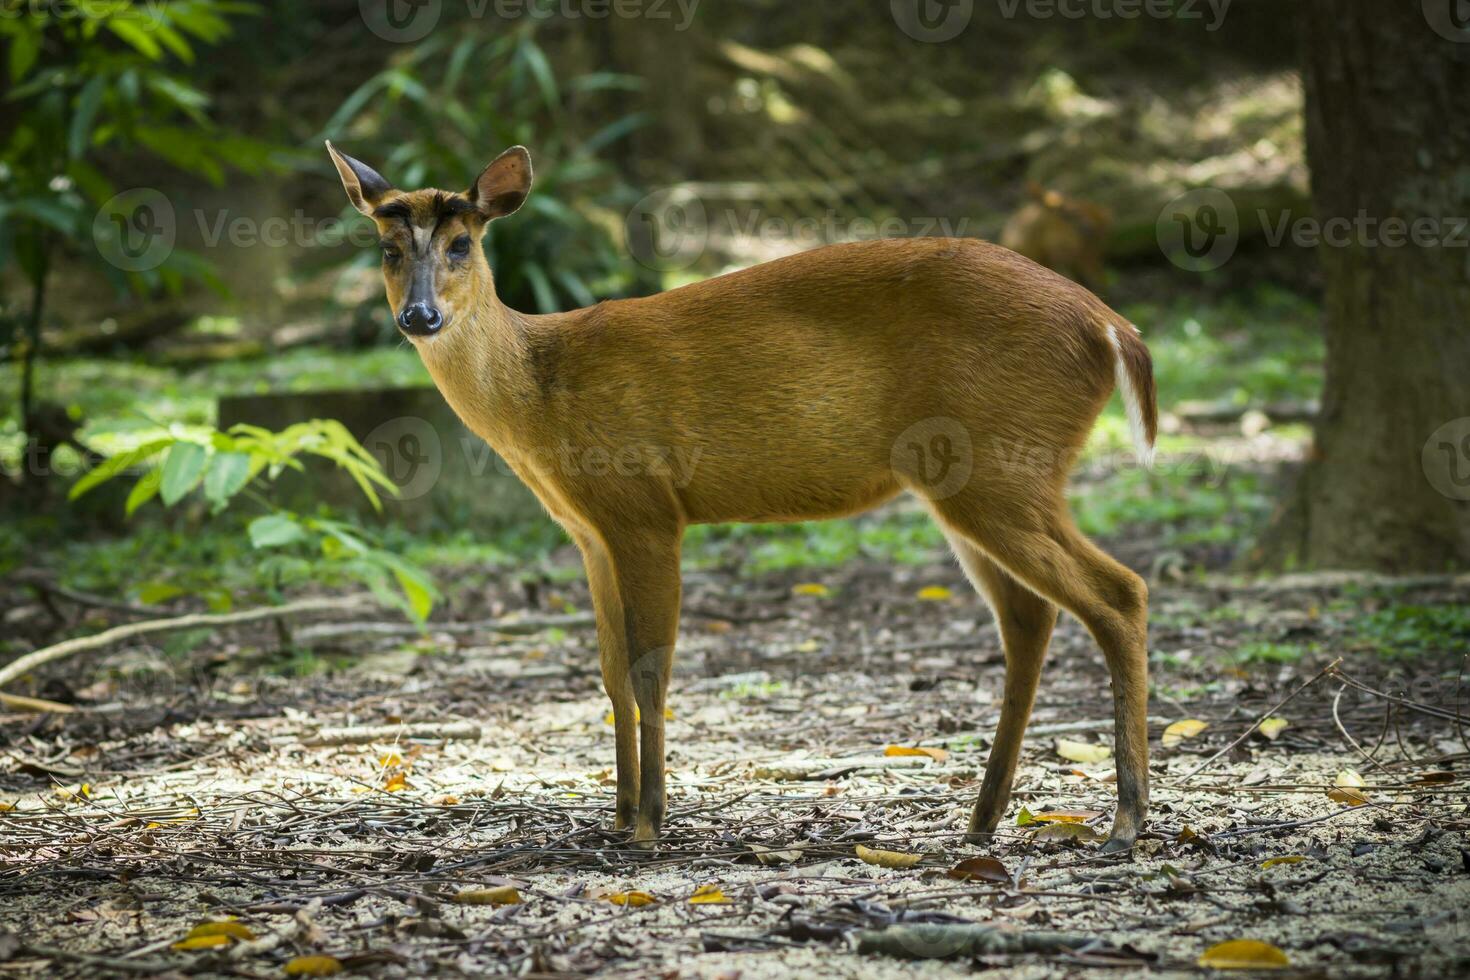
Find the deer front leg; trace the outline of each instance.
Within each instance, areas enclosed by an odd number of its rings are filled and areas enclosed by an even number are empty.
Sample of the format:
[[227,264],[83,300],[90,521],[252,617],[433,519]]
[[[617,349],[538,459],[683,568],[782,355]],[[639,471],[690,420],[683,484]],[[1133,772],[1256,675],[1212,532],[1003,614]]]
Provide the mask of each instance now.
[[606,547],[590,533],[575,533],[574,537],[582,552],[595,612],[600,660],[604,686],[613,706],[616,753],[616,804],[614,828],[620,830],[633,826],[638,805],[639,791],[637,712],[627,655],[627,639],[622,605]]
[[677,634],[681,590],[678,533],[641,533],[624,535],[607,541],[623,607],[629,674],[638,713],[640,775],[638,804],[633,839],[637,845],[651,845],[657,838],[665,814],[664,739],[666,701]]

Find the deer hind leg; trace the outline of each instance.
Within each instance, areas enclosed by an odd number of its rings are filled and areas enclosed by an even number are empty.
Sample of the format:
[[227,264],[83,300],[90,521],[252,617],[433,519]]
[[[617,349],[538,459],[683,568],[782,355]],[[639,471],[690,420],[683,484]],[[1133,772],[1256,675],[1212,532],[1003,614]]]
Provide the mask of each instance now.
[[650,844],[656,840],[665,815],[665,709],[677,634],[681,591],[679,534],[675,533],[635,532],[608,538],[608,546],[623,608],[629,680],[638,712],[639,752],[639,793],[633,839],[636,844]]
[[636,702],[627,658],[627,641],[622,604],[609,556],[603,543],[590,533],[577,531],[572,533],[583,555],[596,618],[599,653],[604,686],[613,706],[616,753],[616,804],[614,828],[622,830],[634,824],[639,799],[638,735]]
[[1110,674],[1113,694],[1119,802],[1111,835],[1103,850],[1109,852],[1129,849],[1141,828],[1148,800],[1147,737],[1147,589],[1142,579],[1100,551],[1074,528],[1058,493],[1054,502],[1001,503],[1025,498],[1021,494],[992,495],[987,508],[976,494],[970,493],[934,503],[942,520],[965,535],[1013,578],[1079,618],[1100,645]]
[[970,823],[967,841],[981,844],[995,831],[1006,811],[1020,754],[1024,732],[1031,713],[1046,652],[1058,612],[1057,607],[1017,581],[959,532],[947,529],[945,533],[969,580],[990,606],[1002,638],[1006,667],[1002,707],[981,787]]

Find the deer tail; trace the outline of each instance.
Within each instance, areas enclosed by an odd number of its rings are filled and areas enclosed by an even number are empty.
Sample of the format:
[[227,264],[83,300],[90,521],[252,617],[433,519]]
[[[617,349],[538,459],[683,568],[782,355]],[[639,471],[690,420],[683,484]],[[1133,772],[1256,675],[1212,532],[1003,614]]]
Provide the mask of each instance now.
[[1151,355],[1135,327],[1129,324],[1120,328],[1109,322],[1106,333],[1114,355],[1116,386],[1123,399],[1135,448],[1141,464],[1146,468],[1152,467],[1158,424],[1157,395]]

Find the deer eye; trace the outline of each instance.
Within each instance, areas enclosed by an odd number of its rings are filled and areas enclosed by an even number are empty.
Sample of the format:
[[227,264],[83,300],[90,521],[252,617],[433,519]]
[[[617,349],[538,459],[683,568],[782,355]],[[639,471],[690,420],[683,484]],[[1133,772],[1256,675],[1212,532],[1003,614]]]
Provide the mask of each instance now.
[[400,258],[402,253],[397,247],[387,244],[382,244],[380,247],[385,261],[390,262],[395,262]]
[[463,259],[469,256],[471,245],[471,238],[467,235],[461,235],[452,241],[447,250],[447,254],[454,259]]

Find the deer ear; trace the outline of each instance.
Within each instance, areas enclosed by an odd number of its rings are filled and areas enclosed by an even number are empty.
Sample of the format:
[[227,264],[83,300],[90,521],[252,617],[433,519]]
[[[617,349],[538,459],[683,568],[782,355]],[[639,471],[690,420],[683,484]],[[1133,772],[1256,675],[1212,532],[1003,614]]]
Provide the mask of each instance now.
[[489,220],[512,214],[520,208],[529,194],[533,180],[531,160],[528,151],[522,146],[515,146],[505,151],[485,169],[466,193],[482,215]]
[[375,205],[393,188],[382,176],[369,166],[336,150],[330,141],[326,141],[326,147],[338,171],[347,195],[355,207],[364,214],[371,218]]

